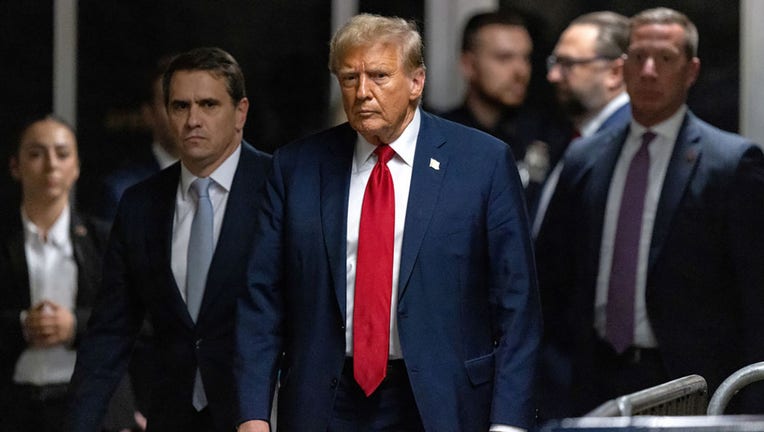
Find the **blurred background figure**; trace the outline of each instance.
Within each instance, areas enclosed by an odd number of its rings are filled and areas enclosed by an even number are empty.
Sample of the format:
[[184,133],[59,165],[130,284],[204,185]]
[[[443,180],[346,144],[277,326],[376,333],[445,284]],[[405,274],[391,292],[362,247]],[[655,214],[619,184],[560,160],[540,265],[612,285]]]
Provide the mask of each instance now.
[[[631,114],[629,100],[623,77],[623,58],[628,45],[628,17],[612,12],[602,11],[589,13],[574,19],[562,34],[547,62],[548,71],[547,78],[554,86],[558,101],[574,130],[573,138],[586,137],[610,127],[619,126],[628,122]],[[535,236],[540,228],[546,208],[557,183],[563,162],[564,156],[552,170],[543,188],[539,203],[534,215],[533,232]]]
[[[10,162],[11,176],[21,185],[21,203],[9,204],[18,211],[9,213],[0,225],[0,274],[3,278],[0,290],[3,305],[0,312],[0,428],[4,431],[60,431],[65,413],[67,388],[75,365],[76,347],[85,328],[100,279],[102,256],[106,235],[106,228],[74,210],[70,204],[70,192],[80,174],[76,139],[73,130],[60,120],[49,116],[32,122],[22,130]],[[105,422],[104,430],[121,430],[134,426],[129,388],[124,381],[115,397],[119,401]]]
[[[724,132],[699,119],[685,104],[700,71],[697,28],[686,15],[666,7],[644,10],[631,18],[629,44],[622,72],[630,98],[632,115],[630,122],[576,142],[570,148],[536,245],[537,264],[547,338],[553,338],[572,361],[572,383],[568,396],[572,415],[581,415],[610,399],[695,373],[704,377],[712,394],[723,380],[739,368],[764,359],[764,343],[759,332],[764,326],[764,244],[764,155],[755,143],[738,135]],[[739,392],[728,412],[759,413],[764,405],[764,388],[755,386]]]
[[551,127],[551,121],[540,113],[524,105],[532,72],[531,61],[533,43],[522,16],[512,10],[500,11],[478,13],[469,19],[463,30],[460,62],[462,74],[467,84],[467,88],[463,104],[441,115],[446,118],[486,132],[500,139],[511,146],[527,193],[529,207],[533,208],[542,184],[550,169],[562,153],[562,145],[568,141],[559,128]]
[[138,154],[124,166],[107,176],[104,180],[101,200],[93,206],[94,214],[108,221],[112,221],[116,213],[118,203],[125,189],[169,166],[178,159],[178,151],[177,144],[172,135],[167,114],[164,103],[162,85],[162,76],[168,64],[172,60],[172,56],[163,56],[147,76],[146,85],[146,93],[140,108],[141,118],[151,133],[151,146]]
[[[628,45],[629,21],[625,16],[611,12],[594,12],[575,18],[564,31],[548,60],[548,80],[554,85],[557,97],[568,119],[577,132],[575,136],[587,137],[607,128],[626,125],[629,121],[631,112],[623,76],[623,57]],[[546,313],[543,317],[547,322],[542,352],[541,377],[539,382],[540,414],[545,419],[561,417],[569,411],[566,393],[560,390],[569,388],[571,381],[571,368],[566,348],[557,342],[567,340],[564,334],[556,335],[552,333],[557,330],[566,331],[564,327],[552,325],[553,320],[560,318]],[[553,169],[543,188],[533,225],[534,237],[541,226],[546,208],[553,193],[564,162],[564,156]]]

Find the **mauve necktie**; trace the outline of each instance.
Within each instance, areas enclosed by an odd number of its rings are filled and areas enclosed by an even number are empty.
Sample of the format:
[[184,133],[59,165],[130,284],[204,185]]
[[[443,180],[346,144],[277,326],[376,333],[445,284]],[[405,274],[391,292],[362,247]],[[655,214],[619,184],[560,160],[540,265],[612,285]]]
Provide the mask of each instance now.
[[636,279],[644,204],[647,187],[650,161],[648,145],[656,136],[654,132],[648,131],[643,134],[641,146],[631,161],[624,186],[615,235],[606,311],[606,337],[618,353],[622,353],[632,344],[634,335],[635,297]]
[[360,219],[353,315],[353,334],[354,378],[367,396],[371,395],[385,377],[387,366],[389,343],[394,237],[395,211],[394,188],[392,178],[386,163],[394,156],[394,151],[387,145],[379,145],[375,151],[378,160],[372,171],[365,190]]
[[[213,209],[209,195],[210,178],[198,178],[190,185],[197,197],[197,207],[192,222],[188,246],[187,265],[186,294],[187,307],[192,318],[196,323],[202,302],[209,268],[213,253]],[[197,367],[194,385],[192,402],[195,409],[199,411],[208,404],[199,369]]]

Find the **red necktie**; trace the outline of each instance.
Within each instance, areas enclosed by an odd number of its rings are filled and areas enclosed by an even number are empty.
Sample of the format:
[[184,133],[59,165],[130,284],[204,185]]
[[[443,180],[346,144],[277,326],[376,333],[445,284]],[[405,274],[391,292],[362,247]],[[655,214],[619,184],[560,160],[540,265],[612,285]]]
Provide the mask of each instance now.
[[649,143],[656,137],[655,133],[648,131],[643,134],[641,146],[631,161],[623,191],[615,236],[612,264],[606,310],[606,337],[618,353],[624,352],[633,342],[634,330],[634,310],[638,259],[644,204],[648,181],[649,166],[650,162],[648,148]]
[[354,377],[367,396],[371,395],[385,377],[387,367],[390,325],[395,213],[394,188],[392,178],[386,163],[394,156],[394,151],[387,145],[379,145],[375,151],[379,159],[372,171],[365,190],[360,219],[353,315],[353,335]]

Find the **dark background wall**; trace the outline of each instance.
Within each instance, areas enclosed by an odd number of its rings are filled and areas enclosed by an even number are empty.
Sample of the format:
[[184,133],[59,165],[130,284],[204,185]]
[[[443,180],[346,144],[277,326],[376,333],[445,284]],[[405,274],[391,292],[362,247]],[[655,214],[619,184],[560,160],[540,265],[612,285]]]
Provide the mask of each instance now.
[[[584,13],[601,10],[615,11],[628,17],[646,9],[660,6],[672,8],[683,12],[696,24],[700,37],[698,57],[702,60],[699,80],[691,90],[688,105],[698,116],[720,128],[730,131],[737,131],[739,126],[739,86],[740,66],[739,57],[740,35],[739,31],[740,1],[729,1],[717,2],[688,0],[500,0],[501,7],[516,7],[529,14],[536,48],[534,55],[536,61],[542,61],[552,51],[559,35],[573,18]],[[533,84],[537,90],[535,95],[543,97],[549,87],[545,81],[545,67],[543,63],[535,63]]]
[[[149,139],[138,114],[144,74],[158,56],[203,45],[217,45],[235,55],[245,71],[251,107],[244,137],[258,148],[269,152],[291,140],[326,126],[330,120],[329,104],[328,41],[331,35],[331,0],[187,0],[180,2],[148,0],[79,0],[78,85],[78,131],[82,163],[82,179],[79,183],[79,196],[84,208],[96,204],[91,201],[100,178],[138,151],[147,149]],[[738,128],[739,24],[740,1],[717,2],[633,0],[502,0],[501,6],[518,8],[528,13],[536,48],[534,55],[535,68],[530,102],[553,110],[550,86],[545,81],[544,59],[551,51],[558,36],[571,19],[584,12],[607,9],[630,15],[642,9],[659,5],[676,8],[686,13],[700,27],[701,78],[691,93],[690,107],[701,117],[731,132]],[[0,139],[3,156],[12,148],[13,133],[26,116],[52,111],[52,0],[0,0]],[[359,0],[359,11],[396,15],[416,20],[424,30],[425,0]],[[0,167],[0,183],[9,185],[5,156]]]

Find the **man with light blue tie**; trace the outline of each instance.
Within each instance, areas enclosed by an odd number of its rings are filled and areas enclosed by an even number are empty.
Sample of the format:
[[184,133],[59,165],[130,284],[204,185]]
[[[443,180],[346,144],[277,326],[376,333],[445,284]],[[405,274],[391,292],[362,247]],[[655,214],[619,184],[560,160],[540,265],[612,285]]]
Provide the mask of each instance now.
[[[565,395],[572,407],[568,415],[579,415],[612,398],[691,374],[704,376],[712,393],[736,369],[764,359],[764,342],[759,334],[764,325],[764,227],[764,157],[759,146],[742,137],[719,130],[697,118],[686,106],[687,95],[700,70],[697,29],[687,16],[671,9],[655,7],[631,17],[629,44],[623,68],[633,116],[629,123],[578,142],[568,155],[537,242],[540,287],[544,295],[549,335],[572,356],[573,383]],[[734,401],[743,412],[760,412],[764,406],[761,392],[743,392]]]
[[165,105],[180,151],[180,162],[127,190],[120,204],[105,257],[103,285],[88,325],[88,332],[80,347],[70,394],[69,431],[95,431],[115,382],[124,372],[144,317],[148,319],[154,330],[153,338],[157,376],[153,377],[151,401],[146,414],[148,431],[229,431],[235,426],[235,403],[232,370],[233,334],[236,290],[244,282],[254,225],[252,216],[257,208],[256,193],[264,182],[270,157],[254,149],[241,139],[249,104],[246,96],[242,71],[234,58],[220,48],[198,48],[179,55],[172,60],[163,78]]
[[532,398],[540,324],[536,278],[523,190],[510,146],[486,134],[427,113],[419,108],[425,80],[422,41],[415,24],[402,19],[363,14],[353,18],[331,39],[330,70],[337,76],[349,122],[279,148],[257,217],[257,225],[247,284],[237,310],[236,378],[238,389],[241,432],[268,431],[273,393],[279,378],[278,431],[515,431],[533,426]]

